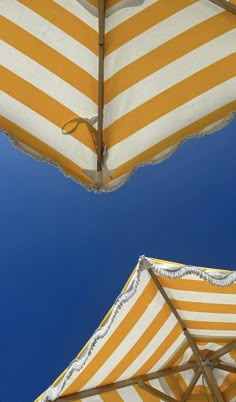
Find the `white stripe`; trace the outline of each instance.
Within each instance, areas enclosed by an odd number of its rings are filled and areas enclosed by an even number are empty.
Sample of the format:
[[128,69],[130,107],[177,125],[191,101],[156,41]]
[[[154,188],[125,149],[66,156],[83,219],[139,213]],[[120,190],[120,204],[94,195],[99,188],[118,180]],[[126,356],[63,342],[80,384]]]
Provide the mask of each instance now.
[[[197,304],[196,306],[196,312],[191,311],[179,310],[178,311],[180,315],[183,320],[188,320],[195,321],[196,324],[198,321],[209,322],[218,322],[235,323],[236,321],[236,314],[227,314],[215,313],[211,313],[205,312],[207,313],[199,312],[197,310]],[[219,304],[219,299],[218,302]]]
[[182,375],[181,376],[183,380],[187,386],[189,385],[195,373],[194,370],[186,370],[188,371],[184,371],[178,374]]
[[34,36],[79,66],[97,79],[98,73],[97,69],[98,57],[88,49],[63,31],[52,24],[48,21],[26,7],[14,0],[1,0],[1,9],[3,16],[10,20],[14,23]]
[[196,291],[178,290],[165,287],[165,289],[168,295],[171,299],[189,302],[196,302],[196,309],[199,302],[206,303],[208,303],[224,305],[236,305],[236,295],[234,294],[226,294],[228,293],[223,294],[208,292],[210,293]]
[[[92,388],[99,384],[103,382],[106,377],[117,365],[125,356],[127,353],[145,332],[147,328],[152,322],[160,311],[164,304],[164,300],[159,291],[152,302],[137,322],[132,328],[130,332],[124,335],[124,339],[117,347],[103,365],[89,381],[86,385],[86,389]],[[132,375],[125,376],[125,373],[122,377],[127,378],[131,377]],[[138,360],[140,358],[137,358],[134,363]],[[135,371],[138,369],[136,367]]]
[[[158,1],[159,0],[145,0],[142,4],[142,0],[120,0],[120,2],[109,8],[106,14],[106,32],[108,32],[123,22],[127,21],[130,18],[136,15]],[[202,0],[201,2],[205,7],[217,8],[219,9],[220,7],[213,3],[210,3],[209,0]]]
[[105,74],[104,78],[107,79],[129,64],[176,36],[213,16],[214,16],[222,12],[221,7],[205,7],[202,3],[198,2],[176,13],[172,16],[166,19],[155,26],[147,30],[143,33],[137,36],[120,47],[105,58]]
[[85,398],[79,400],[79,401],[84,402],[104,402],[104,400],[99,395],[95,395],[93,396],[92,396]]
[[145,78],[141,81],[129,88],[117,96],[105,106],[104,128],[106,128],[116,120],[162,92],[210,65],[231,54],[236,50],[236,29],[235,29],[201,46],[182,57],[178,59]]
[[108,190],[108,191],[112,191],[112,189],[117,188],[123,183],[124,183],[128,180],[129,176],[130,173],[126,174],[125,174],[113,180],[112,180],[105,185],[104,188]]
[[98,32],[98,17],[90,12],[86,10],[86,9],[81,3],[80,5],[80,1],[73,1],[71,2],[67,0],[52,0],[56,3],[65,9],[78,18],[84,22],[97,32]]
[[171,147],[170,147],[161,152],[153,158],[152,158],[150,162],[152,162],[156,164],[161,162],[170,155],[170,153],[174,152],[174,151],[176,147],[177,146],[173,146]]
[[82,402],[104,402],[104,398],[103,400],[102,396],[98,395],[93,395],[95,396],[91,396],[80,400]]
[[17,144],[20,146],[21,150],[22,150],[30,154],[35,157],[41,158],[42,156],[42,154],[41,154],[35,150],[31,148],[25,144],[24,144],[20,141],[17,140]]
[[90,118],[97,114],[97,105],[86,96],[62,79],[45,68],[6,43],[0,41],[0,50],[2,57],[2,62],[3,66],[53,98],[71,110],[78,115],[84,118]]
[[[122,374],[117,380],[118,381],[124,380],[124,379],[132,377],[136,374],[136,372],[140,370],[144,363],[152,356],[167,337],[176,325],[176,321],[175,317],[171,314],[160,329],[152,339],[146,347],[124,372]],[[172,351],[170,347],[164,354],[166,360],[172,357]],[[184,342],[184,338],[181,334],[181,338],[182,339],[178,338],[178,342]],[[161,367],[162,362],[160,364],[158,360],[158,367]]]
[[174,133],[183,128],[230,102],[235,100],[235,89],[236,79],[232,78],[184,104],[138,131],[112,147],[108,150],[107,169],[115,169],[144,151],[157,144]]
[[174,398],[174,395],[167,383],[164,377],[162,378],[161,378],[150,381],[150,385],[164,393]]
[[157,0],[146,0],[141,3],[142,0],[121,0],[116,4],[107,10],[106,15],[106,22],[105,27],[106,33],[110,31],[117,26],[126,21],[130,18],[138,14],[153,4],[157,2]]
[[[166,352],[167,353],[164,353],[154,366],[150,369],[149,373],[153,372],[160,369],[164,366],[166,366],[169,360],[177,353],[180,348],[186,341],[186,339],[182,332],[179,337],[174,341]],[[163,341],[166,337],[165,332],[163,335],[162,333]]]
[[[81,371],[81,373],[92,360],[95,359],[97,354],[106,343],[107,341],[112,335],[126,317],[130,310],[135,304],[147,285],[151,280],[150,275],[145,271],[142,276],[142,281],[139,282],[138,288],[133,297],[123,304],[123,305],[112,324],[107,334],[97,342],[91,354],[86,363]],[[74,373],[69,379],[66,383],[65,389],[69,387],[78,376],[78,372],[74,372]],[[104,331],[106,331],[106,324],[104,327]],[[92,341],[93,337],[89,340]],[[92,386],[98,386],[96,384]],[[95,334],[94,336],[96,336],[96,332]],[[86,385],[86,389],[88,388]],[[109,324],[109,319],[108,322]]]
[[[214,376],[217,380],[217,383],[220,388],[225,379],[229,374],[228,372],[222,370],[216,369],[214,369]],[[200,385],[201,386],[203,385],[202,381],[202,377],[201,376],[196,384],[196,386]]]
[[128,402],[143,402],[139,395],[136,391],[134,387],[125,387],[127,388],[122,388],[118,390],[117,391],[123,400],[123,401]]
[[[198,345],[199,350],[206,350],[215,351],[221,348],[223,346],[215,343],[209,343],[202,345]],[[182,359],[179,365],[189,362],[193,355],[191,348],[188,348],[184,353]],[[187,385],[189,384],[191,380],[194,372],[189,370],[184,372],[180,373]],[[217,375],[216,377],[218,380],[218,384],[222,383],[227,373],[223,373],[223,377],[221,377]],[[227,361],[226,364],[228,363],[229,364],[234,365],[234,362],[232,358],[231,361]],[[198,381],[199,385],[202,383]]]
[[236,330],[212,330],[202,329],[204,330],[196,329],[189,329],[190,334],[193,336],[212,337],[212,338],[221,337],[227,337],[231,338],[236,337]]
[[61,129],[40,115],[30,109],[5,93],[3,93],[1,101],[1,114],[6,118],[30,133],[63,155],[84,169],[96,169],[96,153],[80,142],[76,140],[71,136],[66,136],[61,133]]
[[[198,348],[201,350],[202,350],[206,349],[214,352],[222,348],[223,345],[211,342],[207,342],[209,343],[204,343],[204,345],[198,344]],[[189,361],[192,356],[193,356],[193,352],[191,348],[189,347],[184,353],[181,361],[180,364],[181,365]],[[221,358],[221,360],[227,364],[229,364],[233,365],[235,362],[227,352],[227,355],[223,355]],[[229,342],[230,344],[230,339]]]
[[[104,188],[111,191],[112,189],[117,188],[123,184],[127,181],[129,177],[132,172],[130,172],[128,173],[123,175],[113,180],[112,180],[105,185]],[[159,163],[170,155],[167,155],[172,152],[174,152],[174,148],[175,150],[176,146],[174,146],[167,149],[162,152],[158,153],[154,158],[152,158],[150,162],[155,164]],[[140,166],[138,165],[137,165],[136,168]]]
[[225,362],[226,364],[235,365],[236,362],[230,354],[231,353],[228,353],[226,354],[221,357],[221,361],[224,363]]

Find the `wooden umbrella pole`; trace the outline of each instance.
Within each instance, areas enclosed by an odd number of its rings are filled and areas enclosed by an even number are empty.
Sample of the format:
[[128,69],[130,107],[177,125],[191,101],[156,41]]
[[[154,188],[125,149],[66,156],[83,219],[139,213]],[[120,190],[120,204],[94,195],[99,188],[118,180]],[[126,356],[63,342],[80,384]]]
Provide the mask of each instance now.
[[187,329],[183,332],[186,337],[195,357],[203,376],[205,379],[214,400],[218,402],[225,402],[213,373],[213,369],[212,366],[214,367],[214,363],[213,363],[207,360],[203,360],[201,353],[198,347],[193,340],[189,331]]
[[184,322],[180,316],[178,312],[162,286],[154,272],[150,267],[149,273],[170,309],[175,316],[182,329],[185,336],[190,346],[198,364],[200,370],[205,379],[210,390],[213,398],[218,402],[225,402],[214,376],[211,364],[213,365],[215,364],[203,358],[199,349],[197,345],[194,341]]
[[219,349],[214,352],[212,352],[209,356],[210,360],[215,360],[224,355],[232,350],[236,350],[236,340],[233,340],[232,342]]
[[160,399],[165,402],[178,402],[178,400],[156,389],[149,385],[142,382],[141,381],[138,385],[144,390],[152,395],[157,398]]
[[104,47],[105,25],[105,0],[99,0],[99,33],[98,37],[99,51],[99,55],[98,78],[98,127],[97,150],[97,171],[102,171],[103,146],[103,118],[104,96]]
[[233,4],[225,0],[208,0],[223,8],[235,14],[236,14],[236,6]]

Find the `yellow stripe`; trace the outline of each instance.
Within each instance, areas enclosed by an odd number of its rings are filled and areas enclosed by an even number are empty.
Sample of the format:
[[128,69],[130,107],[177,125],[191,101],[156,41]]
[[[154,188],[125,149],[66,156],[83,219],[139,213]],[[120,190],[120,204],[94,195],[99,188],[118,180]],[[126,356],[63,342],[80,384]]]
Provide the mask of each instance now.
[[53,1],[51,0],[45,0],[41,1],[33,0],[17,0],[21,3],[63,31],[85,46],[95,54],[98,55],[97,35],[98,35],[96,31],[83,21]]
[[100,350],[94,358],[87,365],[81,373],[73,383],[66,390],[63,394],[64,396],[77,391],[84,387],[86,383],[90,380],[98,370],[106,361],[112,354],[123,340],[125,335],[127,335],[138,321],[146,310],[154,298],[157,292],[158,291],[150,279],[148,284],[133,307],[129,311],[126,316],[112,335],[108,339],[104,346]]
[[178,323],[177,323],[161,344],[153,354],[148,358],[143,365],[134,375],[134,377],[147,373],[155,366],[162,356],[171,346],[174,342],[180,335],[182,333],[182,329],[180,327]]
[[202,303],[200,302],[189,302],[173,299],[175,300],[171,299],[174,304],[176,309],[187,311],[196,312],[219,313],[217,314],[235,314],[235,320],[236,318],[236,305],[234,304],[229,305],[225,304]]
[[1,21],[2,35],[2,39],[10,45],[15,48],[56,75],[90,98],[93,102],[97,103],[97,81],[88,73],[74,63],[67,59],[61,54],[38,39],[29,33],[3,17],[2,17]]
[[110,391],[112,392],[108,392],[100,394],[99,393],[100,398],[105,402],[123,402],[123,398],[121,398],[121,397],[117,391]]
[[108,9],[119,3],[121,3],[121,0],[106,0],[105,2],[105,6],[107,10]]
[[[178,374],[173,375],[173,376],[172,380],[168,382],[168,384],[171,389],[173,393],[177,398],[181,399],[183,393],[186,389],[186,384],[184,380],[181,375],[181,374],[176,373]],[[182,364],[183,356],[186,350],[189,349],[189,345],[187,341],[185,341],[185,343],[180,347],[176,353],[168,362],[163,368],[167,368],[171,367],[178,366]],[[178,381],[180,383],[180,387],[178,388],[173,385],[175,384],[176,386],[176,381],[178,385]],[[169,377],[165,377],[166,380]]]
[[183,0],[179,1],[173,0],[168,0],[168,5],[166,4],[166,0],[159,0],[150,6],[146,8],[114,28],[106,34],[106,41],[105,56],[110,54],[124,44],[166,19],[178,12],[191,5],[197,2],[197,0]]
[[173,279],[161,277],[158,277],[163,286],[167,288],[186,291],[201,292],[206,293],[229,294],[235,294],[236,292],[236,283],[235,283],[230,286],[222,287],[214,285],[202,280],[202,281],[198,280],[184,279],[179,278]]
[[180,385],[177,381],[174,375],[169,375],[165,377],[165,380],[170,389],[174,395],[175,398],[179,401],[180,401],[183,394],[183,390],[181,389]]
[[193,335],[192,337],[194,341],[195,342],[201,345],[202,342],[206,343],[210,342],[211,343],[219,344],[219,347],[222,347],[231,342],[236,339],[232,337],[226,337],[218,336],[220,337],[214,336],[202,336]]
[[185,338],[184,341],[184,342],[179,348],[176,352],[174,356],[170,359],[168,361],[166,364],[163,368],[169,368],[167,367],[177,366],[179,365],[181,360],[182,360],[183,355],[185,352],[189,347],[189,345]]
[[229,353],[231,358],[235,360],[236,363],[236,350],[231,350]]
[[122,358],[114,369],[110,371],[109,375],[103,380],[102,385],[115,382],[124,372],[139,356],[153,339],[169,317],[171,312],[168,306],[164,304],[161,310],[146,329],[144,333],[137,340],[134,340],[134,345],[129,350],[123,359]]
[[209,330],[215,330],[236,331],[236,322],[218,322],[204,321],[200,321],[184,320],[186,325],[190,330],[194,329],[198,329],[200,330],[204,329]]
[[226,402],[230,401],[234,398],[236,397],[236,376],[234,376],[234,380],[232,384],[227,388],[223,394],[223,396]]
[[[121,0],[105,0],[105,8],[106,10],[121,2]],[[98,0],[87,0],[87,2],[94,6],[94,7],[98,8]]]
[[140,397],[143,402],[161,402],[159,398],[155,397],[151,394],[139,387],[138,385],[135,385],[133,386],[136,391]]
[[214,402],[213,398],[212,397],[208,392],[206,397],[205,388],[201,387],[198,387],[198,392],[200,393],[193,394],[189,396],[188,401],[195,402]]
[[[105,8],[106,10],[110,8],[119,3],[120,3],[121,0],[105,0]],[[94,7],[98,8],[98,0],[87,0],[87,2],[94,6]]]
[[182,393],[182,394],[181,397],[185,391],[186,393],[187,388],[187,384],[186,384],[185,380],[181,374],[182,373],[178,373],[174,376],[176,377],[177,383],[179,383]]
[[[2,70],[1,75],[3,79],[2,90],[6,93],[43,117],[61,129],[65,123],[78,116],[69,109],[52,98],[48,95],[18,76],[3,67]],[[96,152],[95,145],[91,134],[86,124],[80,124],[75,133],[72,134],[73,137],[90,148],[92,150]]]
[[226,375],[226,376],[223,382],[220,387],[221,391],[224,392],[226,391],[231,384],[235,383],[236,379],[236,374],[232,373],[228,373],[228,375],[226,371],[224,372]]
[[225,118],[232,112],[236,110],[236,102],[232,102],[219,109],[207,115],[193,123],[178,131],[164,140],[146,150],[146,151],[139,154],[134,158],[131,159],[127,162],[121,165],[106,182],[107,183],[121,176],[130,172],[138,165],[145,162],[149,161],[157,155],[172,146],[177,146],[184,140],[190,137],[195,135],[205,128],[218,121]]
[[110,148],[148,125],[158,119],[195,98],[212,89],[218,85],[230,79],[235,76],[236,55],[231,55],[209,66],[180,82],[131,111],[117,120],[104,130],[104,140],[108,148]]
[[95,7],[98,8],[98,0],[87,0],[88,2],[89,3]]
[[116,96],[125,90],[143,79],[153,73],[164,67],[170,63],[223,34],[233,29],[236,25],[234,15],[227,12],[223,12],[199,24],[168,41],[164,44],[129,64],[107,80],[105,82],[105,103],[109,102]]
[[77,165],[58,152],[57,151],[38,139],[28,132],[6,119],[2,116],[0,116],[0,126],[13,136],[19,141],[33,149],[38,152],[46,158],[56,163],[65,170],[70,175],[74,178],[84,183],[85,184],[90,185],[94,184],[90,178],[86,176],[82,169]]
[[210,339],[206,341],[202,341],[202,340],[200,337],[201,341],[199,341],[197,342],[198,346],[204,347],[208,347],[206,346],[210,343],[208,342],[213,343],[218,344],[216,345],[220,348],[224,346],[228,343],[228,340],[225,342],[218,341],[218,340],[215,342],[212,341],[212,338],[208,338]]

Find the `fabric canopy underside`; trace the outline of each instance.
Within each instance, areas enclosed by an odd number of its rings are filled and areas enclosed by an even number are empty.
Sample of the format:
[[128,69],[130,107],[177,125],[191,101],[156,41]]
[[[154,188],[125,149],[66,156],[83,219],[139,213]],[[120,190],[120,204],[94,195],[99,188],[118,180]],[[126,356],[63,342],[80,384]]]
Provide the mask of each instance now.
[[[103,172],[99,177],[96,173],[97,156],[98,72],[98,18],[97,1],[75,0],[0,0],[2,38],[1,47],[2,63],[1,72],[2,80],[0,128],[8,134],[15,145],[36,158],[47,160],[61,168],[64,172],[90,189],[105,191],[110,191],[122,185],[136,166],[145,163],[158,163],[172,153],[180,142],[190,136],[211,133],[227,124],[236,108],[235,94],[236,90],[235,76],[236,66],[236,15],[207,0],[124,0],[120,1],[106,0],[105,37],[103,141],[104,145]],[[67,135],[62,132],[64,126],[72,133]]]
[[[174,401],[181,401],[195,376],[196,383],[186,401],[213,401],[208,385],[199,371],[195,355],[183,329],[155,282],[156,277],[176,310],[187,329],[189,336],[200,351],[205,368],[209,362],[224,402],[236,402],[236,272],[200,268],[141,257],[138,264],[118,298],[100,326],[76,358],[48,390],[34,402],[59,401],[109,402]],[[145,389],[145,385],[151,387],[173,399],[164,399],[154,396]],[[165,370],[158,378],[151,379],[145,376]],[[118,389],[111,389],[114,385]],[[127,380],[134,382],[128,384]]]

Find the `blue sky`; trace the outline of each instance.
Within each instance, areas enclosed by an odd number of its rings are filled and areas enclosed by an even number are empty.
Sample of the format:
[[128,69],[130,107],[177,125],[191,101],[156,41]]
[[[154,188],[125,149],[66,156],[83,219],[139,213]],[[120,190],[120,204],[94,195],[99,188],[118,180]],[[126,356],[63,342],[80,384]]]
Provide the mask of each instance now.
[[198,265],[236,270],[236,185],[236,119],[229,126],[212,135],[187,141],[168,160],[157,166],[148,166],[139,169],[121,189],[109,194],[91,194],[77,184],[63,176],[55,167],[34,160],[15,149],[4,135],[0,135],[0,291],[1,325],[0,339],[1,349],[0,374],[1,382],[1,402],[31,402],[53,381],[75,356],[95,330],[121,290],[141,254],[152,257]]

